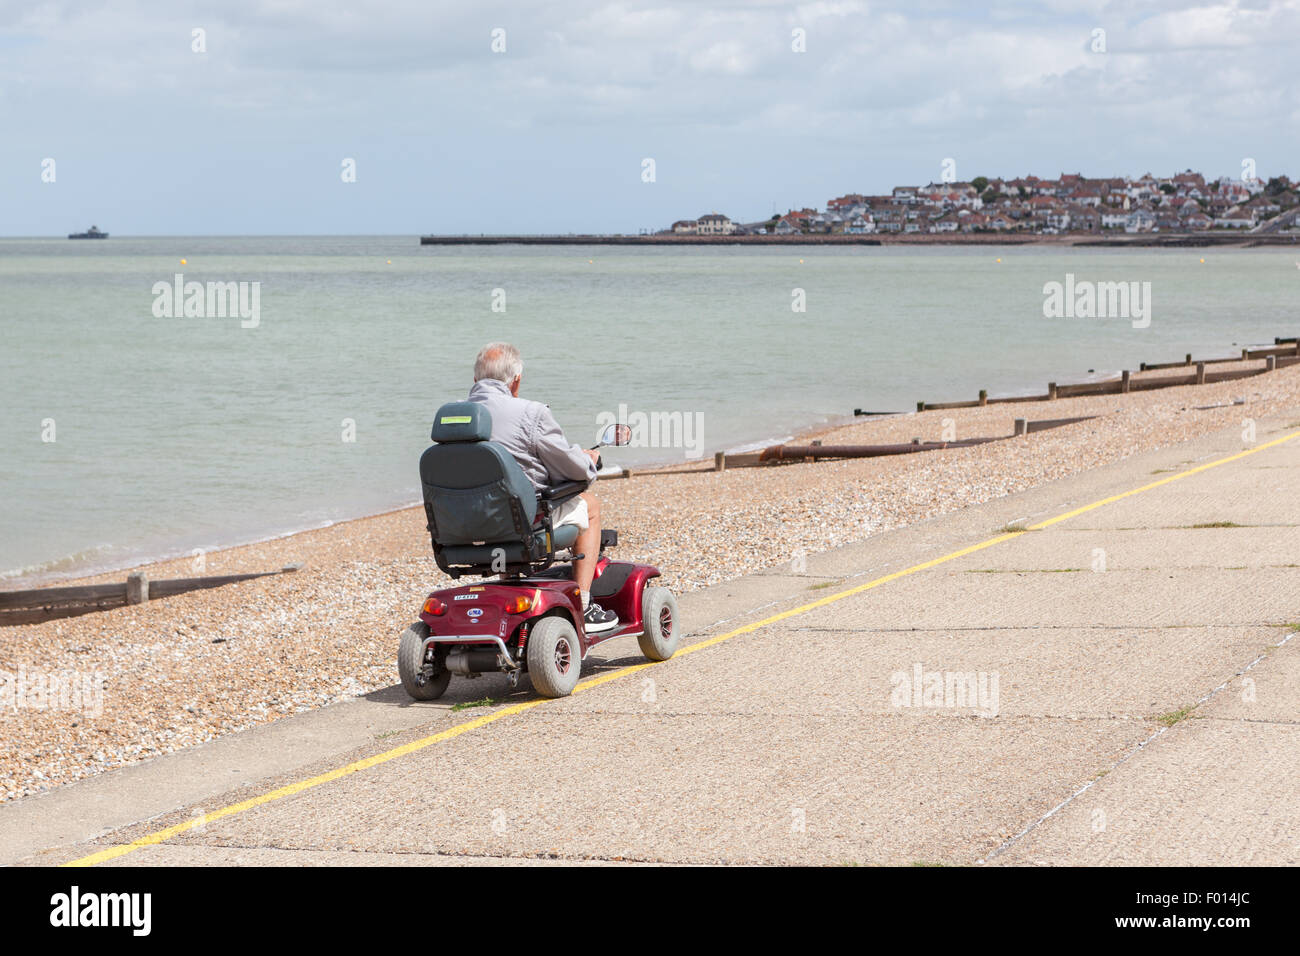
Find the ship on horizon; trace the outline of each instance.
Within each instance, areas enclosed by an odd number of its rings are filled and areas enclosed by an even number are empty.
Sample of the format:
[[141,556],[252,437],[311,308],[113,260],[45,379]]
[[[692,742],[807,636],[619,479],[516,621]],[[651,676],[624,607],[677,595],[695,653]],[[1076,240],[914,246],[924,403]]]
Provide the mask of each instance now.
[[68,235],[68,239],[103,239],[108,238],[109,233],[100,231],[96,225],[92,225],[86,232],[80,233],[73,233]]

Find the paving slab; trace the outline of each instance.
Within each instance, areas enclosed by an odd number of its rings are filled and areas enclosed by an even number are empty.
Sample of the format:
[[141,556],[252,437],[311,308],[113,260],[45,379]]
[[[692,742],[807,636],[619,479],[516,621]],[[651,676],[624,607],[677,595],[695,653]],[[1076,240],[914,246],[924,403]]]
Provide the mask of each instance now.
[[1220,528],[1165,530],[1155,533],[1146,528],[1123,530],[1072,527],[1064,524],[1039,532],[1029,532],[1014,549],[990,548],[962,560],[958,568],[972,572],[988,570],[1047,571],[1070,569],[1096,573],[1119,573],[1132,570],[1205,568],[1250,571],[1262,568],[1294,568],[1300,566],[1300,554],[1295,549],[1296,529],[1285,527]]
[[1300,728],[1292,724],[1252,724],[1192,718],[1175,725],[1048,820],[991,861],[999,864],[1179,866],[1300,865]]
[[1262,658],[1247,670],[1233,677],[1226,687],[1197,709],[1198,716],[1208,719],[1300,725],[1300,635],[1288,630],[1279,635],[1276,643],[1264,649]]

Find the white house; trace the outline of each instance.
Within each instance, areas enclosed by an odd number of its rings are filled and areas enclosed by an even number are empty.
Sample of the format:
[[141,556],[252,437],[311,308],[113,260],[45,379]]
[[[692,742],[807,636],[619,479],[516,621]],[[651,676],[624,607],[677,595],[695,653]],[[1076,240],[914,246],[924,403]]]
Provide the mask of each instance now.
[[697,231],[699,235],[727,235],[735,233],[737,226],[725,215],[713,213],[699,217]]
[[1237,207],[1214,220],[1214,226],[1224,228],[1252,228],[1256,223],[1256,218],[1253,213],[1241,207]]

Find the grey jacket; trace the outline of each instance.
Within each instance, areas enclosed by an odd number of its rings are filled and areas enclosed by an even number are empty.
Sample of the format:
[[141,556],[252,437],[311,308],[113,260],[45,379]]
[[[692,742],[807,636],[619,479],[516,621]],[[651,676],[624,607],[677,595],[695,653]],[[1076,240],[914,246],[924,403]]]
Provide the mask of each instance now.
[[469,401],[485,404],[492,418],[491,440],[502,445],[511,453],[534,486],[539,488],[565,481],[593,480],[596,475],[595,464],[580,446],[567,443],[560,426],[546,405],[512,396],[506,384],[495,379],[484,379],[475,383],[468,396]]

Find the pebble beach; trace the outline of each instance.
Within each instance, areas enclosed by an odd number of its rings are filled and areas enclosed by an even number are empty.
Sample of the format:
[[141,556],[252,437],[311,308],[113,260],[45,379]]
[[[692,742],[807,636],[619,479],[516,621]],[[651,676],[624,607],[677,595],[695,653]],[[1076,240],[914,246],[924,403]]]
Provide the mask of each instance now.
[[[92,675],[102,691],[94,708],[0,707],[0,801],[12,800],[247,728],[394,685],[396,642],[428,591],[449,583],[434,564],[421,508],[410,508],[205,555],[201,569],[188,557],[143,567],[152,579],[265,571],[300,562],[299,571],[104,612],[0,630],[0,672]],[[1098,416],[1088,421],[978,446],[879,458],[786,463],[713,472],[711,458],[596,484],[607,526],[619,529],[618,555],[657,564],[667,585],[684,593],[1026,489],[1144,452],[1300,407],[1300,365],[1246,379],[1125,394],[1010,403],[872,418],[798,437],[833,444],[873,444],[1011,435],[1014,420]],[[1215,371],[1263,367],[1263,360],[1212,366]],[[124,571],[79,582],[121,581]],[[1135,374],[1133,378],[1186,373],[1177,369]]]

